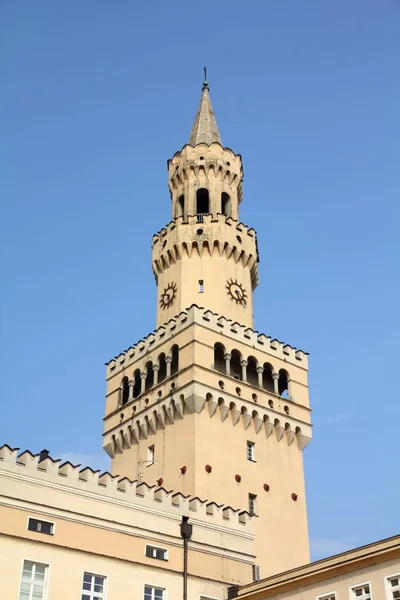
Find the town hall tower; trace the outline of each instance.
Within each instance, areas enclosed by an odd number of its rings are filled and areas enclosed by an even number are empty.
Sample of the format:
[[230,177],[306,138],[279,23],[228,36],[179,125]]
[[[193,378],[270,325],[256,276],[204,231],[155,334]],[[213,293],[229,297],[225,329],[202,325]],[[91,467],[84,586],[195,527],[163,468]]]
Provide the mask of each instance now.
[[[307,378],[308,362],[306,352],[253,330],[253,293],[258,283],[258,255],[256,231],[240,222],[239,209],[242,198],[242,157],[223,145],[211,104],[208,84],[205,80],[199,107],[188,143],[168,161],[172,220],[152,238],[152,266],[157,284],[157,329],[107,363],[107,386],[104,425],[104,448],[112,460],[112,474],[175,491],[175,503],[187,495],[208,500],[207,511],[211,514],[224,504],[224,518],[229,520],[233,512],[239,512],[244,523],[249,517],[254,520],[254,564],[260,567],[261,578],[309,562],[309,554],[304,474],[302,451],[311,439],[311,428]],[[196,522],[196,502],[192,501],[191,521]]]

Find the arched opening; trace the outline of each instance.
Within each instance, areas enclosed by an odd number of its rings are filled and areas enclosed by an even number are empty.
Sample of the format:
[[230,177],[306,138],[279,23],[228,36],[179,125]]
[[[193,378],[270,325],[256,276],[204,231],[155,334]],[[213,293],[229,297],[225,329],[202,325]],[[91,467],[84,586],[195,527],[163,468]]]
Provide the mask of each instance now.
[[138,369],[137,368],[134,372],[133,376],[134,380],[133,397],[136,398],[140,395],[141,387],[141,383],[140,370]]
[[224,346],[220,343],[216,343],[214,346],[214,369],[222,373],[226,373],[225,364],[224,353],[225,355],[225,350]]
[[124,377],[121,383],[122,396],[121,400],[121,404],[124,405],[128,402],[129,396],[129,382],[128,377]]
[[221,195],[221,213],[226,216],[230,217],[231,215],[231,200],[229,194],[225,193],[224,191]]
[[179,347],[175,344],[172,348],[172,356],[171,371],[171,375],[175,375],[178,372],[179,368]]
[[158,379],[159,383],[166,379],[166,367],[165,354],[163,353],[158,356],[158,362],[160,367],[159,370],[159,377]]
[[146,391],[150,389],[154,384],[154,377],[153,364],[150,360],[147,364],[146,362],[146,368],[147,374],[145,388]]
[[274,383],[272,373],[273,375],[273,367],[269,363],[265,363],[263,367],[263,388],[269,392],[274,394]]
[[196,212],[198,215],[202,215],[210,213],[209,212],[209,191],[205,188],[201,188],[197,190],[196,195]]
[[185,211],[185,202],[184,195],[182,195],[178,198],[177,205],[177,209],[176,214],[177,212],[177,217],[184,217]]
[[257,367],[258,365],[256,360],[255,357],[251,356],[248,358],[247,373],[247,381],[250,385],[257,386],[258,386],[258,382]]
[[233,350],[231,354],[231,376],[237,380],[242,380],[242,371],[241,366],[240,364],[242,359],[241,356],[240,352],[237,350]]
[[278,385],[279,395],[285,398],[288,398],[288,374],[284,369],[280,369],[279,374]]

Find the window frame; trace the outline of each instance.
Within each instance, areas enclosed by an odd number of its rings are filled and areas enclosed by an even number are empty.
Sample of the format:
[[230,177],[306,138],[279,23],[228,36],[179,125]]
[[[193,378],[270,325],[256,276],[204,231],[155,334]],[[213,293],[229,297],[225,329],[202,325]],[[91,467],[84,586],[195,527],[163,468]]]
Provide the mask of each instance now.
[[44,581],[43,596],[42,600],[48,600],[48,595],[50,575],[50,563],[39,562],[39,561],[29,558],[22,558],[22,562],[20,578],[18,593],[18,600],[20,599],[21,589],[21,585],[23,582],[23,576],[24,566],[25,562],[29,562],[35,565],[41,565],[45,567],[45,576]]
[[143,588],[143,600],[144,600],[145,595],[145,591],[146,587],[151,587],[149,588],[160,590],[163,592],[162,599],[163,600],[167,600],[167,591],[165,587],[162,587],[148,583],[144,583]]
[[389,575],[385,576],[385,588],[386,596],[387,600],[393,600],[393,595],[392,597],[391,592],[394,590],[390,587],[389,583],[391,579],[399,578],[399,590],[400,588],[400,572]]
[[[246,445],[246,457],[248,461],[253,462],[257,462],[255,456],[255,442],[250,441],[252,440],[247,440]],[[250,451],[251,457],[249,457],[249,449],[251,449]]]
[[90,596],[91,596],[95,594],[99,595],[101,593],[97,592],[93,592],[86,590],[83,589],[84,577],[85,573],[86,574],[96,577],[102,577],[104,580],[104,591],[102,592],[103,596],[104,597],[100,600],[107,600],[108,588],[108,575],[101,573],[96,573],[92,571],[85,571],[85,569],[82,573],[81,583],[80,596],[80,600],[81,600],[83,594],[85,593]]
[[204,293],[204,281],[203,279],[199,279],[198,282],[198,293]]
[[[257,513],[257,495],[250,493],[248,495],[248,511],[251,516],[255,516]],[[250,509],[250,503],[251,499],[253,501],[254,509],[252,512]]]
[[[166,562],[169,560],[169,549],[161,546],[157,546],[152,544],[146,543],[145,546],[145,557],[150,558],[161,561]],[[153,548],[157,550],[161,550],[165,552],[165,558],[159,558],[155,556],[148,556],[147,553],[147,548]]]
[[[27,530],[33,533],[38,533],[46,535],[54,536],[55,534],[56,523],[54,521],[50,521],[34,517],[35,516],[28,516],[27,521]],[[41,522],[50,524],[52,526],[51,531],[50,533],[29,529],[29,521],[31,520],[36,521],[40,523],[42,523]]]
[[337,595],[336,591],[331,591],[333,592],[324,593],[316,597],[316,600],[337,600]]
[[153,445],[148,446],[147,451],[147,467],[154,465],[155,461],[155,444],[151,444]]
[[349,588],[349,596],[350,600],[356,600],[358,599],[363,600],[365,599],[361,596],[356,596],[354,592],[357,589],[365,586],[369,586],[369,590],[370,599],[368,600],[373,600],[372,588],[371,583],[370,581],[364,581],[366,582],[361,582],[357,584],[353,585]]

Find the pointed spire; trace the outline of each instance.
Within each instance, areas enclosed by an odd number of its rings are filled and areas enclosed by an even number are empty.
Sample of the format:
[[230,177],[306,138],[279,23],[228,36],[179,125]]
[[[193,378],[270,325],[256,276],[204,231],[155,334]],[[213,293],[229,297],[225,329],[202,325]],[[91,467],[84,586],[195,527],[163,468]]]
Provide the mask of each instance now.
[[202,96],[188,143],[194,146],[198,144],[203,143],[210,145],[215,142],[222,144],[221,138],[212,107],[209,92],[209,87],[206,78],[206,68],[204,68],[204,73],[205,77],[202,90]]

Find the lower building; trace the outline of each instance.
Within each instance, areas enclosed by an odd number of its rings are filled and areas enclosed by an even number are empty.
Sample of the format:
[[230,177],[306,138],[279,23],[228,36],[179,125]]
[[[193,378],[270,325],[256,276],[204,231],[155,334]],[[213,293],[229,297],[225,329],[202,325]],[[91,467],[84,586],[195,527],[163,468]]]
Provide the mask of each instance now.
[[400,599],[400,535],[386,539],[345,552],[247,585],[230,589],[229,597],[241,600],[348,600],[395,600]]
[[[252,554],[253,526],[249,514],[207,501],[172,493],[161,487],[115,477],[51,459],[3,446],[0,450],[0,556],[1,600],[117,600],[126,599],[163,600],[183,597],[186,589],[188,598],[225,598],[229,586],[244,584],[252,579],[254,558]],[[185,577],[185,536],[187,540],[187,577]]]

